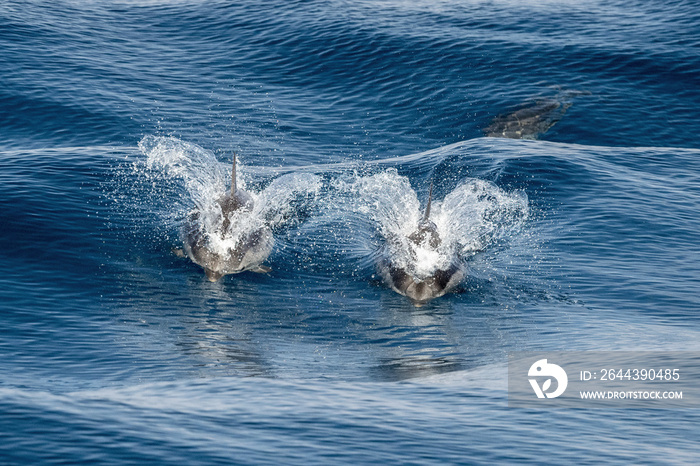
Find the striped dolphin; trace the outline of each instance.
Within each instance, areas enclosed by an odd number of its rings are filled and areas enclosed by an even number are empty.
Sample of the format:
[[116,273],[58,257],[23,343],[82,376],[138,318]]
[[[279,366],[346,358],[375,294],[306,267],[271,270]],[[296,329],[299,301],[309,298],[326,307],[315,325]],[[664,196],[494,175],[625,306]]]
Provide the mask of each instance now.
[[[267,225],[258,226],[250,231],[236,231],[237,224],[232,223],[241,218],[239,214],[253,211],[254,202],[250,194],[237,186],[236,167],[236,153],[233,157],[232,178],[230,191],[221,196],[217,201],[221,218],[217,218],[216,229],[204,223],[204,215],[200,209],[195,209],[188,214],[182,231],[184,250],[181,255],[186,255],[196,264],[203,268],[208,279],[214,283],[225,275],[248,271],[267,273],[272,269],[261,264],[271,253],[274,242],[272,232]],[[232,242],[232,233],[238,233],[237,241]]]
[[555,97],[543,97],[528,101],[520,105],[509,113],[500,115],[494,118],[488,127],[482,130],[487,137],[493,137],[517,139],[538,139],[563,118],[566,112],[573,105],[573,98],[579,96],[590,95],[590,91],[561,90]]
[[[421,306],[433,299],[442,296],[455,287],[464,278],[464,264],[455,256],[447,268],[436,270],[426,277],[418,278],[404,267],[397,265],[396,261],[389,252],[392,248],[384,247],[378,262],[378,271],[383,280],[396,292],[407,297],[417,306]],[[420,247],[435,251],[441,246],[442,242],[436,225],[430,218],[433,186],[431,182],[429,197],[424,213],[415,230],[407,237],[411,253],[411,260],[416,261],[415,247]],[[402,240],[393,236],[387,241],[396,243]]]

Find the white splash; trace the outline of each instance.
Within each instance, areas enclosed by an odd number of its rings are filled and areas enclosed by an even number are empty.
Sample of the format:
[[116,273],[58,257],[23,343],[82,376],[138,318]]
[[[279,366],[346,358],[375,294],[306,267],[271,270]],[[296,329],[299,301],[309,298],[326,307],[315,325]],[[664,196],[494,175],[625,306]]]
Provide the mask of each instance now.
[[418,279],[424,279],[439,270],[447,269],[456,259],[462,260],[485,248],[490,244],[506,237],[519,228],[528,216],[528,200],[524,193],[508,193],[491,182],[470,178],[465,180],[441,200],[434,197],[432,202],[430,220],[435,223],[441,242],[435,249],[426,240],[418,246],[408,238],[416,229],[423,215],[423,208],[407,177],[399,175],[396,169],[391,168],[371,176],[358,176],[353,181],[336,183],[340,190],[349,193],[357,202],[356,212],[369,217],[385,244],[385,252],[396,266],[404,269]]
[[180,212],[180,219],[194,212],[198,212],[199,218],[197,222],[200,233],[207,237],[209,249],[225,257],[256,232],[263,231],[270,236],[273,229],[298,222],[297,209],[315,198],[321,190],[322,184],[319,176],[311,174],[288,174],[273,180],[265,189],[258,191],[247,187],[244,164],[237,161],[237,186],[249,194],[253,202],[252,210],[240,209],[230,214],[228,228],[224,229],[225,220],[218,200],[228,191],[231,181],[231,164],[218,162],[213,153],[198,146],[172,137],[145,136],[139,143],[139,148],[146,157],[146,167],[150,170],[160,171],[166,178],[179,181],[185,189],[190,201],[182,204],[191,206],[189,212]]

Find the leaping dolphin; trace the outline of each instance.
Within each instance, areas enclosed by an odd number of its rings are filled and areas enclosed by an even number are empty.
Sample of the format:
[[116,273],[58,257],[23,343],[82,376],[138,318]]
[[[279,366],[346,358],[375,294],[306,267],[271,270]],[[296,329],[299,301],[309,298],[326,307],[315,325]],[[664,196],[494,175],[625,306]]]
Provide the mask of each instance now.
[[203,268],[209,281],[215,282],[225,275],[249,271],[267,273],[272,269],[261,264],[271,253],[274,243],[272,232],[266,224],[249,232],[244,232],[233,247],[226,246],[227,239],[231,241],[231,230],[237,227],[232,222],[236,213],[252,211],[254,204],[251,195],[237,187],[236,168],[236,154],[233,155],[232,179],[230,191],[221,196],[216,202],[220,208],[222,218],[220,225],[216,221],[217,228],[208,228],[203,222],[203,216],[200,209],[193,210],[188,215],[183,228],[184,253],[195,263]]
[[[447,269],[438,269],[425,278],[418,278],[404,268],[397,265],[389,252],[391,248],[384,247],[378,263],[379,274],[390,287],[399,294],[406,296],[417,306],[421,306],[433,299],[442,296],[455,287],[464,277],[464,266],[461,260],[455,256]],[[430,220],[433,185],[431,184],[429,196],[424,214],[415,231],[407,237],[411,248],[412,260],[416,260],[414,247],[422,247],[435,251],[442,243],[436,224]],[[397,242],[401,239],[393,237],[387,240],[391,242]]]

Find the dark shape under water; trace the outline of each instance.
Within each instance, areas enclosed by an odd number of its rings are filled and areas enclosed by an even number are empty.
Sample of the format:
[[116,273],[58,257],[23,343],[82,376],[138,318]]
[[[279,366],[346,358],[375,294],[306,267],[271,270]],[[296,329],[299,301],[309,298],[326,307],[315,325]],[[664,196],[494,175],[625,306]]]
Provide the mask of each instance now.
[[515,110],[509,113],[497,116],[483,131],[487,137],[499,137],[517,139],[536,139],[545,133],[561,119],[572,104],[571,98],[578,95],[590,95],[588,91],[566,91],[553,98],[543,98],[522,104]]

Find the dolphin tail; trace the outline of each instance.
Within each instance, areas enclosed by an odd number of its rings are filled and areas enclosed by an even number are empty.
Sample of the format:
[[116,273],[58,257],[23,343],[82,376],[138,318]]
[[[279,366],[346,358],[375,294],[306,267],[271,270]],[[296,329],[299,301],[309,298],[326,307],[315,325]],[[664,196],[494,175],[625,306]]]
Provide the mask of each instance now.
[[237,157],[237,153],[235,152],[234,151],[233,156],[232,172],[231,191],[231,195],[234,197],[237,191],[237,180],[236,171]]
[[429,220],[431,205],[433,188],[433,184],[431,180],[431,182],[428,200],[423,219],[423,222],[427,222]]

